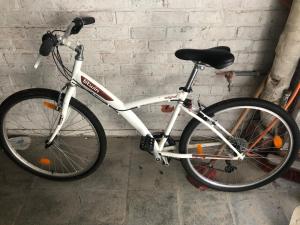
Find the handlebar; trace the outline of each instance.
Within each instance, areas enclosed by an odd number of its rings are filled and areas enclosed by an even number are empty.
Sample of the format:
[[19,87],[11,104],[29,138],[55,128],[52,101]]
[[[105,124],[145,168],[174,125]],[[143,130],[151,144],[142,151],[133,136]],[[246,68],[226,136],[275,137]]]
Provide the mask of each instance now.
[[[83,26],[95,23],[95,18],[93,17],[76,17],[68,27],[65,31],[63,36],[59,37],[51,32],[48,32],[42,36],[42,43],[40,47],[39,52],[40,56],[47,56],[51,53],[54,47],[59,44],[65,45],[67,39],[70,35],[79,33]],[[39,57],[34,67],[36,69],[38,66],[40,62],[40,57]]]

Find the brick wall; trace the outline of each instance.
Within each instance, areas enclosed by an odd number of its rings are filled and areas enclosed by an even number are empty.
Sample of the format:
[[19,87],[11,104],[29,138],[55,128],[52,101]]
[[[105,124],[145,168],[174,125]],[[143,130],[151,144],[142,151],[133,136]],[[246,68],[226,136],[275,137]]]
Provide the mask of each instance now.
[[[154,95],[172,93],[177,91],[179,86],[183,86],[192,68],[192,64],[175,58],[174,51],[180,48],[207,48],[219,45],[227,45],[231,48],[236,58],[235,64],[227,69],[232,70],[253,71],[251,70],[267,71],[271,66],[277,41],[286,20],[288,12],[277,0],[103,0],[50,0],[46,1],[36,0],[0,0],[1,5],[0,36],[0,100],[4,98],[15,91],[31,87],[39,87],[58,88],[62,86],[63,78],[58,73],[50,57],[43,60],[40,68],[36,72],[32,67],[36,58],[42,34],[49,29],[58,28],[65,28],[73,18],[79,15],[90,15],[96,17],[96,24],[85,27],[77,37],[85,46],[85,59],[83,71],[92,76],[126,102],[132,100]],[[251,77],[236,77],[233,82],[232,91],[228,93],[224,77],[216,77],[213,69],[207,69],[198,77],[194,87],[193,98],[197,99],[199,95],[206,105],[226,98],[251,95],[260,79]],[[116,135],[126,135],[135,134],[131,127],[121,118],[103,105],[97,105],[97,100],[79,91],[78,98],[90,106],[97,115],[109,134]],[[151,105],[135,111],[144,119],[146,124],[153,130],[159,130],[164,128],[170,115],[160,113],[160,105]],[[61,49],[61,53],[67,65],[72,65],[73,56],[70,51]],[[178,134],[188,119],[182,115],[175,129]]]

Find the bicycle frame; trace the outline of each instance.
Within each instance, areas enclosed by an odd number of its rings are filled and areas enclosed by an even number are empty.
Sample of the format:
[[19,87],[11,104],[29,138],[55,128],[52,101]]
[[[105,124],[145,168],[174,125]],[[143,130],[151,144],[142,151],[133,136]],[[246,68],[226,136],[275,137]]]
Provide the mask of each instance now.
[[[111,92],[85,73],[81,71],[82,60],[75,59],[71,81],[67,88],[65,97],[63,101],[61,117],[58,125],[51,136],[48,143],[51,143],[59,132],[67,118],[69,105],[71,98],[76,96],[76,85],[80,85],[95,97],[101,100],[101,101],[114,109],[130,124],[143,136],[149,135],[153,137],[151,133],[145,125],[140,119],[131,109],[142,107],[140,106],[162,102],[167,102],[174,101],[178,102],[167,126],[164,132],[164,135],[160,142],[155,141],[153,153],[157,161],[163,157],[184,158],[196,158],[234,160],[243,159],[244,155],[239,152],[224,136],[221,132],[216,129],[215,126],[231,138],[233,136],[223,127],[219,123],[208,116],[201,112],[202,116],[200,117],[190,109],[186,108],[183,104],[190,92],[183,91],[173,94],[163,95],[144,99],[128,103],[124,103]],[[198,120],[214,132],[236,153],[235,157],[228,158],[226,157],[206,156],[194,154],[183,154],[167,152],[174,149],[169,147],[163,148],[168,138],[181,110]],[[220,143],[208,143],[211,145],[223,145]],[[194,67],[193,74],[194,77],[197,72]]]

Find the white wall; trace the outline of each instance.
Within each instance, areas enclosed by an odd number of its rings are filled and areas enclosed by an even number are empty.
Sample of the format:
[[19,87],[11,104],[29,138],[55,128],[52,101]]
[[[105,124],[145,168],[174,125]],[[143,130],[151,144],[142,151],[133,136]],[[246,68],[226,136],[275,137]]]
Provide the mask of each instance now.
[[[46,0],[0,0],[1,5],[0,36],[0,100],[4,98],[15,91],[31,87],[41,87],[58,88],[63,84],[57,80],[57,72],[50,57],[42,62],[42,66],[36,71],[32,68],[41,40],[42,34],[49,29],[58,28],[65,28],[73,18],[79,15],[88,15],[96,17],[96,24],[85,27],[77,37],[85,46],[85,54],[84,71],[93,76],[100,81],[124,101],[128,101],[149,96],[177,91],[179,86],[183,86],[192,68],[192,64],[175,58],[174,51],[180,48],[207,48],[219,45],[227,45],[231,48],[236,58],[236,63],[227,70],[250,70],[267,71],[270,67],[273,60],[275,46],[284,25],[288,12],[277,0],[99,0]],[[193,94],[195,100],[199,94],[206,105],[226,98],[240,96],[250,96],[260,79],[251,77],[234,77],[232,91],[228,94],[225,79],[214,75],[215,70],[207,69],[197,79]],[[128,124],[111,110],[102,105],[96,105],[97,101],[91,97],[81,93],[79,97],[82,101],[91,106],[92,110],[96,113],[106,129],[108,134],[119,135],[136,134]],[[145,107],[136,111],[151,129],[159,130],[164,128],[170,114],[161,114],[159,105]],[[66,64],[70,64],[73,60],[71,51],[60,49]],[[186,118],[181,117],[181,121],[176,128],[178,132],[183,129]]]

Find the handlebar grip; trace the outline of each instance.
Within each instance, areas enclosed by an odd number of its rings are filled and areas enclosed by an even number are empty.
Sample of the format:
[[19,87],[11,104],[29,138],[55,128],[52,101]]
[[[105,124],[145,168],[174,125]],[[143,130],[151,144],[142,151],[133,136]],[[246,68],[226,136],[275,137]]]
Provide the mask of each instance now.
[[87,25],[95,23],[95,18],[93,17],[81,17],[82,20],[84,25]]
[[74,24],[74,26],[73,26],[71,31],[70,34],[75,34],[79,33],[79,32],[84,25],[86,25],[91,24],[95,22],[95,18],[93,17],[77,17],[72,21]]
[[47,33],[43,35],[42,39],[42,43],[39,50],[40,55],[44,56],[48,56],[51,52],[54,47],[57,43],[57,41],[55,37],[55,35],[54,37],[51,33]]

